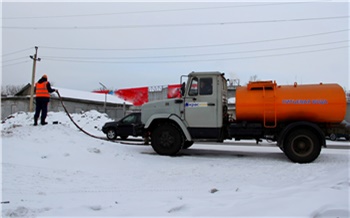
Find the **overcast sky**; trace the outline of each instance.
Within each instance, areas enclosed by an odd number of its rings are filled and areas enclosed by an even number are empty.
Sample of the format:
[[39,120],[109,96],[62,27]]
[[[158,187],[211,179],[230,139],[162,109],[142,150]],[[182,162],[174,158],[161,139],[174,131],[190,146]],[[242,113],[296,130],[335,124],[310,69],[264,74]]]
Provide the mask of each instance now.
[[272,2],[173,3],[169,2],[151,3],[134,3],[112,2],[107,3],[89,2],[62,2],[54,3],[2,2],[2,85],[18,85],[30,83],[33,63],[29,56],[35,53],[34,47],[38,45],[38,57],[42,59],[37,65],[35,82],[44,74],[47,74],[51,83],[57,87],[89,91],[100,88],[100,82],[113,90],[122,88],[163,85],[180,83],[180,76],[195,71],[222,71],[231,79],[240,79],[242,85],[246,84],[251,76],[256,75],[259,80],[276,80],[277,84],[310,83],[338,83],[349,90],[349,2],[309,2],[305,3],[295,2],[278,1]]

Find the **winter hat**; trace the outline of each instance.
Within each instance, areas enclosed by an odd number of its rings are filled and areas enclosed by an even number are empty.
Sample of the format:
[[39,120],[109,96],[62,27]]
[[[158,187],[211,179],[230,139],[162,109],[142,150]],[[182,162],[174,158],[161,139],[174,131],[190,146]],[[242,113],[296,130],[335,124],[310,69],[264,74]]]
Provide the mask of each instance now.
[[41,77],[47,79],[48,78],[46,74],[45,74]]

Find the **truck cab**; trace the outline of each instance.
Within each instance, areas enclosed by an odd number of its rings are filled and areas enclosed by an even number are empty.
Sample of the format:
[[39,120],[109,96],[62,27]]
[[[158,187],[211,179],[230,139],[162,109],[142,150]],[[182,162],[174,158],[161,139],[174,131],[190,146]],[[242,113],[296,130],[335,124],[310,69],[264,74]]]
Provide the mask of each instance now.
[[[190,146],[195,141],[205,140],[208,141],[223,141],[224,122],[224,118],[227,113],[227,82],[223,73],[217,72],[192,72],[187,76],[181,78],[183,79],[187,77],[187,82],[183,82],[182,94],[181,98],[161,100],[144,104],[141,108],[141,120],[144,125],[145,130],[150,133],[151,141],[153,147],[158,153],[162,154],[171,155],[177,153],[181,148]],[[168,148],[173,146],[177,148],[171,149],[162,149],[164,146]],[[175,141],[178,145],[174,145]]]
[[186,121],[188,130],[193,140],[202,139],[223,140],[220,139],[222,130],[224,113],[227,113],[227,84],[223,74],[218,72],[200,73],[192,72],[188,77],[187,86],[184,93],[183,113],[181,115],[182,120]]

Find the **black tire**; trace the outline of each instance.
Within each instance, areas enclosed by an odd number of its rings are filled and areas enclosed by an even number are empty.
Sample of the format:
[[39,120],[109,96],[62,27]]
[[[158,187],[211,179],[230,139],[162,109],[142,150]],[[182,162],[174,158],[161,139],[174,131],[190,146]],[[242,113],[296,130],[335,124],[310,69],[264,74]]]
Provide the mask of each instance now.
[[298,163],[309,163],[315,160],[319,155],[321,151],[321,147],[320,142],[316,134],[311,131],[307,129],[298,129],[300,130],[295,130],[290,133],[287,138],[284,144],[283,149],[284,152],[287,157],[292,161]]
[[184,139],[183,135],[177,127],[171,124],[161,124],[161,125],[155,128],[151,135],[151,143],[153,148],[158,154],[163,155],[175,155],[180,151],[184,144]]
[[330,136],[330,140],[332,141],[336,141],[337,139],[337,138],[336,134],[332,133]]
[[193,141],[185,141],[184,144],[183,149],[187,149],[191,147],[194,143]]
[[115,129],[112,128],[108,129],[107,133],[106,134],[106,135],[109,140],[113,140],[116,139],[117,135],[117,133]]
[[282,152],[284,152],[284,148],[282,146],[278,145],[277,145]]

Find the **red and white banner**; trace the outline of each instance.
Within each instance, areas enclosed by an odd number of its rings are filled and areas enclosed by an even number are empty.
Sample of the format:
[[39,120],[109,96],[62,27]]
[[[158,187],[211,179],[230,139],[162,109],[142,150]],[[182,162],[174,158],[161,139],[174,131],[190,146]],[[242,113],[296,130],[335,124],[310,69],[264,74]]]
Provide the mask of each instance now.
[[[140,87],[136,88],[130,88],[115,90],[116,91],[108,90],[97,90],[93,91],[94,93],[105,94],[114,94],[120,98],[125,100],[126,101],[131,103],[136,106],[140,106],[148,102],[148,96],[149,88],[147,87]],[[167,96],[167,98],[179,98],[181,97],[181,93],[180,88],[181,90],[181,85],[179,84],[171,84],[173,85],[168,85]]]
[[181,91],[180,93],[181,85],[179,84],[174,84],[172,85],[168,85],[168,90],[167,97],[170,98],[180,98],[181,96]]
[[120,89],[115,91],[114,94],[118,96],[120,98],[125,100],[126,101],[133,103],[133,105],[138,106],[140,106],[145,103],[148,102],[148,87],[138,87],[140,88],[136,88]]

